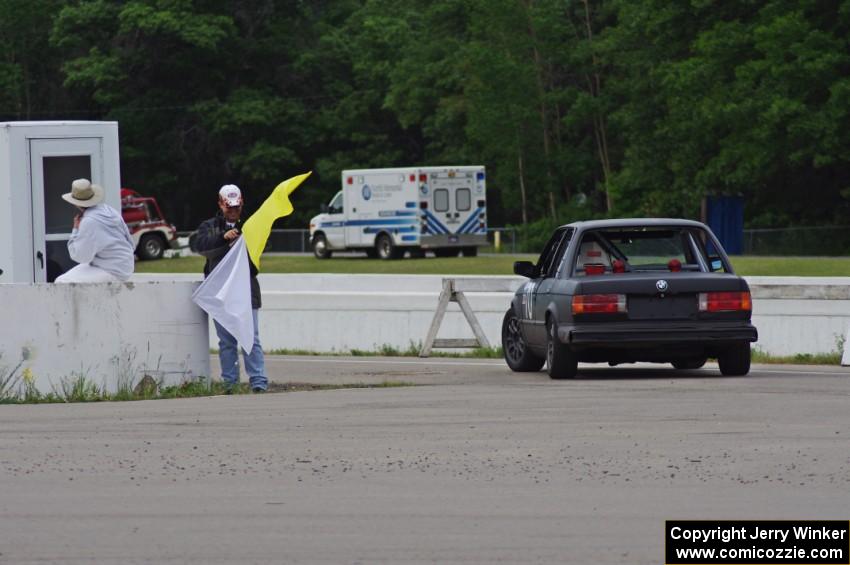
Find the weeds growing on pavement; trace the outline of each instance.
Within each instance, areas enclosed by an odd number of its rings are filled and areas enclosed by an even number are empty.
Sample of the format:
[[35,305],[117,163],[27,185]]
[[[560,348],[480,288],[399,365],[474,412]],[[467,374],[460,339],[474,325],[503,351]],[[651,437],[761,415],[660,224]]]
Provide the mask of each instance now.
[[835,350],[828,353],[819,353],[815,354],[803,353],[786,356],[776,356],[767,354],[759,350],[757,346],[752,349],[752,363],[775,364],[798,364],[821,365],[841,365],[841,361],[845,344],[845,336],[838,334],[835,338]]
[[[403,349],[391,345],[385,344],[373,350],[353,349],[345,351],[318,352],[309,350],[284,348],[270,350],[267,354],[278,355],[329,356],[359,356],[412,357],[418,357],[422,345],[411,341],[408,347]],[[503,358],[503,352],[501,347],[491,347],[489,348],[478,348],[462,351],[440,351],[431,350],[430,357],[464,358]]]
[[822,365],[841,365],[842,354],[840,352],[820,353],[816,354],[800,353],[790,356],[776,356],[767,354],[754,347],[752,354],[752,362],[764,364],[781,364]]
[[[16,366],[10,369],[6,366],[0,365],[0,402],[4,402],[16,398],[18,394],[19,385],[22,375],[18,372],[23,364],[25,359],[21,359]],[[0,352],[0,361],[2,361],[2,355]]]
[[[41,393],[34,385],[34,378],[28,367],[19,373],[20,364],[10,371],[0,368],[0,384],[3,388],[0,397],[0,404],[34,404],[152,400],[227,395],[242,395],[251,394],[251,389],[248,383],[241,383],[234,387],[228,387],[220,381],[209,382],[205,377],[199,377],[195,380],[176,385],[162,386],[138,386],[144,383],[144,379],[134,386],[121,386],[116,392],[110,393],[81,373],[61,379],[58,385],[53,385],[50,393]],[[412,383],[397,381],[386,381],[378,383],[317,384],[300,382],[278,383],[269,383],[268,392],[286,392],[373,388],[387,388],[416,386]]]

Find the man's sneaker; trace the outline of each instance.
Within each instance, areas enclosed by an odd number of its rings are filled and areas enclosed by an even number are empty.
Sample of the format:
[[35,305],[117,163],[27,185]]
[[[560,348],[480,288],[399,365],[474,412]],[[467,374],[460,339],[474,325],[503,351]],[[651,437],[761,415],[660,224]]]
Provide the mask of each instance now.
[[255,387],[251,389],[253,393],[265,393],[268,391],[264,388],[259,387]]

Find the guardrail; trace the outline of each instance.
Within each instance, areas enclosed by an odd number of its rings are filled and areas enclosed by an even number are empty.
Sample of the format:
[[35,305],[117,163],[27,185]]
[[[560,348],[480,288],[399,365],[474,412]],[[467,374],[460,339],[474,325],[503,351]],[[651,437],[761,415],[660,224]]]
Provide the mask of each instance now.
[[[433,275],[271,274],[260,274],[260,282],[263,293],[263,307],[260,317],[260,333],[264,349],[301,349],[318,352],[348,352],[353,349],[374,350],[388,346],[407,351],[413,344],[418,352],[434,320],[435,311],[446,276]],[[818,354],[844,350],[844,339],[850,327],[850,277],[745,277],[753,293],[753,322],[759,330],[758,349],[771,355]],[[499,344],[501,339],[501,323],[514,291],[528,279],[515,276],[476,277],[503,280],[508,290],[501,292],[471,292],[466,296],[483,332],[490,344]],[[449,302],[439,330],[444,336],[459,337],[472,334],[469,323],[462,311]],[[132,280],[201,280],[202,274],[135,274]],[[218,347],[211,339],[210,347]]]

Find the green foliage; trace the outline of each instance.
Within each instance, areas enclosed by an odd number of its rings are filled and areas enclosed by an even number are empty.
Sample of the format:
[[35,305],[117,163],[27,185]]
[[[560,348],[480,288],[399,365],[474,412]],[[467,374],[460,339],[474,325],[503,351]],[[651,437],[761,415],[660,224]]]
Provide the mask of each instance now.
[[[0,364],[0,402],[8,401],[10,399],[16,397],[17,391],[21,378],[20,370],[24,361],[23,359],[14,366],[10,368],[4,365]],[[2,361],[2,354],[0,354],[0,361]]]
[[83,373],[72,373],[71,376],[61,379],[58,385],[53,385],[53,396],[60,402],[87,402],[104,400],[104,392],[100,387],[90,380]]
[[[300,227],[338,190],[341,169],[409,165],[484,164],[488,171],[488,220],[491,225],[525,224],[530,236],[573,217],[622,216],[673,216],[698,218],[704,196],[737,193],[745,196],[747,227],[842,224],[850,212],[850,69],[850,0],[776,0],[727,2],[643,0],[345,0],[330,2],[141,0],[0,0],[0,119],[115,119],[120,125],[123,184],[158,197],[167,217],[185,230],[214,213],[216,188],[233,181],[246,192],[246,215],[254,211],[278,182],[299,172],[315,171],[308,184],[293,195],[296,212],[277,227]],[[577,195],[587,198],[581,215],[568,212]]]

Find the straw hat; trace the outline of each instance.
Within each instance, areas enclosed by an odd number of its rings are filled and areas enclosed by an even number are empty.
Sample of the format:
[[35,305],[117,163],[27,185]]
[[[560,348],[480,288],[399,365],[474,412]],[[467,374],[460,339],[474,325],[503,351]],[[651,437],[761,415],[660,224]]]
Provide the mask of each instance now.
[[72,182],[72,189],[70,193],[63,194],[61,198],[74,205],[80,207],[92,207],[104,201],[104,191],[102,187],[96,184],[91,183],[88,179],[77,179]]

